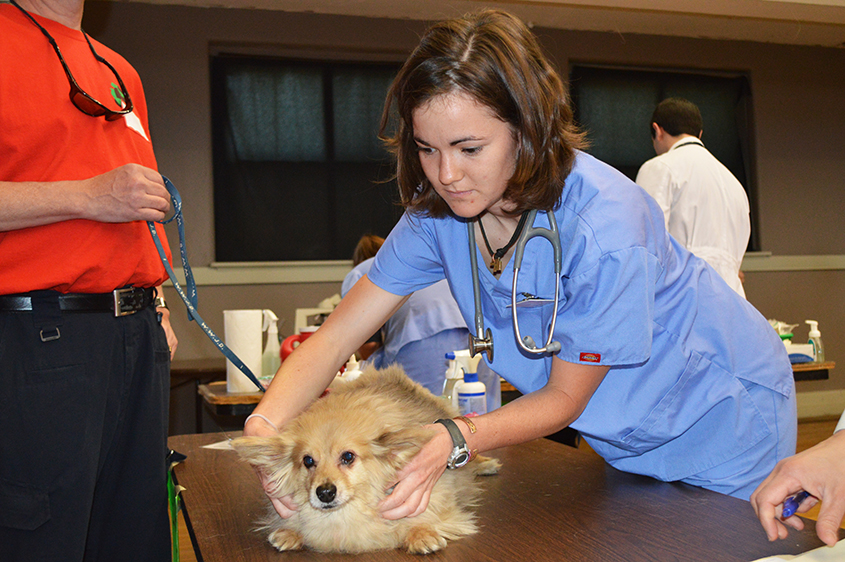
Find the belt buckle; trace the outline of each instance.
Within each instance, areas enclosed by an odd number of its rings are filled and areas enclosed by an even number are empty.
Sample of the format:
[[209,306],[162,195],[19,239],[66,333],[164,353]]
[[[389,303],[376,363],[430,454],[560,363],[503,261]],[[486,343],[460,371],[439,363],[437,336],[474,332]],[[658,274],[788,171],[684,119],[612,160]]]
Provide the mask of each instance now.
[[134,314],[137,310],[141,308],[144,294],[143,291],[136,292],[136,288],[132,287],[117,289],[113,290],[114,306],[114,313],[115,317],[120,317]]

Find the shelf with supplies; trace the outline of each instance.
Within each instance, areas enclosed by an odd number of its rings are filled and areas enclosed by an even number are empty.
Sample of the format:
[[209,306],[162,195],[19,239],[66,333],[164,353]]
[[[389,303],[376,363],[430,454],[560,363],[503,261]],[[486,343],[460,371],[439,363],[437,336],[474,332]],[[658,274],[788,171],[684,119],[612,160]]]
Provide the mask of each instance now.
[[795,381],[824,380],[829,379],[829,371],[835,367],[835,362],[831,361],[813,362],[793,364],[792,367]]

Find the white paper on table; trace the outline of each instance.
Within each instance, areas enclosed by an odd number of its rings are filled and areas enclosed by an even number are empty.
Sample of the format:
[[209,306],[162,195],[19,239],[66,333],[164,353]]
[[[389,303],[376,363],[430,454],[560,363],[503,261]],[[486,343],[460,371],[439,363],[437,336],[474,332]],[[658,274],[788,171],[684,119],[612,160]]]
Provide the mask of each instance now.
[[823,546],[799,555],[783,555],[768,557],[753,562],[778,562],[782,561],[801,562],[842,562],[845,558],[845,540],[840,540],[834,547]]
[[212,449],[227,450],[231,450],[232,448],[230,444],[230,440],[225,440],[218,442],[203,446],[202,448]]

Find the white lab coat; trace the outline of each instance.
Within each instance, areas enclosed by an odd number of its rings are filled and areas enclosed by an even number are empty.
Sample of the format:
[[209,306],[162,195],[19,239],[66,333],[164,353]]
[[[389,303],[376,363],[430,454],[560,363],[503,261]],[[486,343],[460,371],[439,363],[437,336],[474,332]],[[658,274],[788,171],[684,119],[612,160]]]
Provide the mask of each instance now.
[[710,264],[737,293],[744,297],[745,293],[739,278],[740,267],[750,236],[749,202],[744,188],[728,169],[707,150],[699,139],[687,136],[678,141],[665,153],[649,160],[640,167],[636,180],[659,204],[664,213],[666,228],[673,237],[690,251]]

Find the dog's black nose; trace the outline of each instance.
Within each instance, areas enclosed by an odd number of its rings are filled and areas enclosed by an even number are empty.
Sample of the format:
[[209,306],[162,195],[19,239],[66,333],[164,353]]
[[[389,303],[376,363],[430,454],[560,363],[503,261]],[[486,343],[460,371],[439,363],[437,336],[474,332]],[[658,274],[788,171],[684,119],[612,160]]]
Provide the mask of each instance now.
[[316,495],[320,501],[327,504],[335,500],[337,490],[335,485],[328,483],[329,484],[324,484],[318,487],[316,491]]

